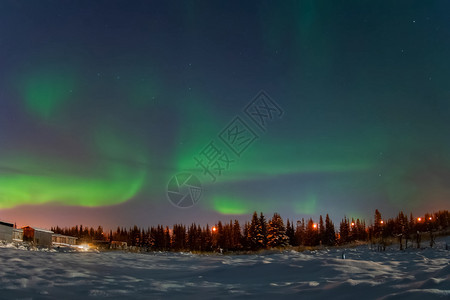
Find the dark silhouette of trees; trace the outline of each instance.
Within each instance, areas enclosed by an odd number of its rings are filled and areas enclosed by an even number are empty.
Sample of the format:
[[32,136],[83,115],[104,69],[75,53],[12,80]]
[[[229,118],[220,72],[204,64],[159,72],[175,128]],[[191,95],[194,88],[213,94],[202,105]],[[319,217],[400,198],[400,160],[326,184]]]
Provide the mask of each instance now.
[[313,218],[310,218],[307,223],[303,241],[303,245],[308,246],[315,246],[319,244],[319,234],[317,226],[312,219]]
[[306,232],[304,218],[303,220],[303,217],[301,221],[297,221],[297,226],[295,230],[295,236],[296,244],[299,245],[304,245],[305,233]]
[[289,245],[294,246],[298,246],[297,242],[296,242],[294,226],[293,227],[293,223],[291,223],[289,219],[287,219],[286,226],[286,234],[289,239]]
[[242,249],[242,245],[241,240],[242,242],[242,237],[240,225],[238,220],[235,220],[233,225],[232,234],[232,242],[231,249],[235,250],[239,250]]
[[253,215],[252,220],[248,229],[248,233],[249,245],[251,250],[256,250],[265,248],[267,245],[267,224],[264,216],[261,212],[259,219],[256,210]]
[[171,243],[172,249],[173,249],[177,251],[185,250],[189,241],[189,239],[187,239],[186,228],[184,225],[180,224],[174,224],[172,230],[172,245]]
[[350,230],[350,226],[349,221],[344,215],[344,219],[341,220],[339,230],[339,244],[345,244],[350,242],[351,241]]
[[245,222],[244,226],[243,233],[241,240],[241,244],[243,249],[247,249],[246,250],[251,248],[250,234],[250,224],[249,222]]
[[325,229],[327,228],[325,228],[322,216],[321,214],[319,218],[318,230],[318,234],[319,244],[324,246],[326,238]]
[[358,240],[362,241],[377,240],[380,249],[384,249],[388,240],[398,240],[400,250],[413,246],[413,242],[420,249],[423,235],[429,236],[430,247],[434,246],[435,237],[438,232],[446,230],[450,227],[450,214],[447,210],[429,213],[415,219],[411,213],[409,217],[401,211],[393,218],[383,220],[380,212],[375,210],[375,221],[371,226],[367,226],[364,220],[344,217],[340,222],[338,234],[331,219],[327,213],[325,220],[319,215],[319,222],[315,223],[311,217],[306,223],[304,219],[296,221],[287,220],[285,227],[282,217],[277,213],[267,222],[263,213],[259,214],[255,211],[250,222],[245,222],[242,229],[238,220],[231,220],[227,223],[218,222],[213,228],[208,225],[202,228],[199,224],[193,223],[188,227],[182,224],[174,224],[171,229],[167,226],[159,225],[150,227],[146,229],[135,226],[129,228],[119,227],[106,233],[100,225],[96,228],[79,225],[68,228],[61,228],[57,226],[50,229],[56,233],[77,237],[80,244],[87,243],[103,243],[126,242],[127,246],[140,251],[226,251],[257,250],[269,247],[302,246],[333,246],[338,243],[342,245]]
[[329,217],[328,213],[326,216],[325,223],[325,245],[330,246],[331,246],[335,245],[336,241],[336,237],[334,225]]
[[382,217],[380,212],[379,212],[377,208],[375,211],[374,220],[373,233],[373,237],[376,238],[380,237],[381,232],[382,228]]
[[267,236],[268,232],[268,227],[267,222],[263,213],[261,212],[260,211],[259,224],[260,228],[259,230],[260,234],[260,238],[262,241],[262,248],[266,248],[268,244],[268,240]]

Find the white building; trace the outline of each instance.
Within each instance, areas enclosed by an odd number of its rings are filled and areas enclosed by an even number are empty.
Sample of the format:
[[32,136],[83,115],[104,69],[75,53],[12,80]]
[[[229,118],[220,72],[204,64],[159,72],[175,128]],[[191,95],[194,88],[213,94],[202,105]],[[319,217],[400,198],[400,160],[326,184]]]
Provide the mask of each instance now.
[[63,246],[72,245],[76,245],[77,241],[77,238],[75,237],[58,234],[53,234],[52,237],[52,242],[54,246]]
[[23,231],[22,229],[14,228],[13,229],[12,236],[12,240],[15,242],[22,242],[23,240]]
[[27,226],[22,228],[23,230],[23,241],[32,243],[33,244],[37,246],[51,247],[52,245],[52,239],[53,231],[46,230],[37,228],[35,227]]
[[0,240],[2,240],[10,243],[12,240],[14,224],[6,222],[0,221]]

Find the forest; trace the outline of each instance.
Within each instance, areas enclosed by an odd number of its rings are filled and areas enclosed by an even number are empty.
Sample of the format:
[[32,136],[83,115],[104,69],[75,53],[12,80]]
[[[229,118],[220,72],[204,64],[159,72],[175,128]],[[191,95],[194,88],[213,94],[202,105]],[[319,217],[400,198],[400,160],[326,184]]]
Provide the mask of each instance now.
[[171,227],[160,225],[144,228],[136,226],[129,228],[118,227],[115,231],[104,232],[101,226],[95,229],[79,225],[69,228],[57,227],[50,229],[56,233],[77,237],[79,244],[88,243],[99,245],[107,249],[113,244],[125,245],[129,249],[135,249],[141,251],[190,251],[209,252],[256,251],[264,249],[292,247],[340,246],[357,242],[370,242],[378,245],[378,249],[385,250],[386,245],[397,242],[400,250],[412,247],[422,248],[426,239],[428,246],[433,247],[435,235],[448,234],[450,223],[450,213],[446,210],[431,213],[427,213],[420,217],[416,217],[399,212],[395,218],[383,219],[379,211],[375,210],[373,222],[369,225],[363,220],[344,217],[337,228],[327,214],[324,218],[320,216],[317,223],[311,218],[294,221],[287,219],[285,223],[277,212],[268,220],[263,213],[254,212],[251,220],[241,225],[238,220],[231,220],[226,223],[219,221],[213,226],[207,225],[203,227],[194,223],[188,226],[181,224],[175,224]]

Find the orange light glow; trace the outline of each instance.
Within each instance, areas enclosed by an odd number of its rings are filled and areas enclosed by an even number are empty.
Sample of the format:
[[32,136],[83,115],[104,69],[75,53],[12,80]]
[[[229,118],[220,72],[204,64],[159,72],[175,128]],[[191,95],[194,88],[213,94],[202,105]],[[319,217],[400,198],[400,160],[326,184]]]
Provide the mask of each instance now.
[[429,220],[432,220],[432,217],[429,217]]
[[313,224],[313,228],[317,228],[317,224]]
[[382,220],[379,222],[382,224],[384,224],[384,221]]
[[419,216],[419,218],[417,218],[417,221],[420,222],[422,220]]
[[353,221],[351,224],[351,226],[354,226],[355,225]]
[[213,228],[212,226],[212,231],[215,232],[216,232],[217,228],[214,226]]

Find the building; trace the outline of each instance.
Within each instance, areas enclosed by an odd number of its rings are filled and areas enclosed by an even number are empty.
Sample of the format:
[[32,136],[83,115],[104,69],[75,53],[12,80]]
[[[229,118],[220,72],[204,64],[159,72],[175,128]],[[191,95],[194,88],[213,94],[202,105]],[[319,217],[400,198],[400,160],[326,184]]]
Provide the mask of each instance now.
[[12,242],[12,240],[14,224],[0,221],[0,240],[2,240],[8,242]]
[[78,238],[75,237],[58,234],[53,234],[52,237],[52,242],[54,246],[67,246],[76,245],[77,241]]
[[12,236],[12,240],[15,242],[22,242],[23,240],[23,231],[22,229],[14,228],[13,227]]
[[127,250],[128,246],[127,248],[127,242],[117,241],[112,241],[110,247],[110,249],[119,250]]
[[110,249],[110,242],[105,240],[93,240],[91,244],[92,244],[91,248],[95,248],[99,250],[100,249]]
[[28,226],[22,228],[23,230],[23,241],[25,242],[29,242],[35,245],[35,246],[50,247],[52,246],[52,239],[53,231],[46,230]]

